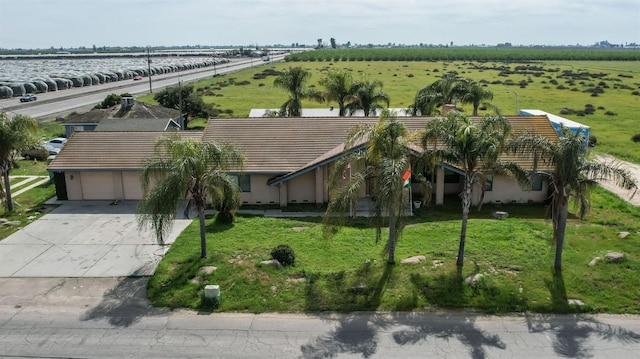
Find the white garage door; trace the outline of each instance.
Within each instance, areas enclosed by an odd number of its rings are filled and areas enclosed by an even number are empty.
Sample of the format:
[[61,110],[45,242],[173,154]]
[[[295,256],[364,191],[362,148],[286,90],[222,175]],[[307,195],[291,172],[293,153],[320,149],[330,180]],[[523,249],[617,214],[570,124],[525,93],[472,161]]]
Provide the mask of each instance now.
[[81,173],[83,200],[109,200],[118,199],[115,193],[114,182],[114,176],[113,172],[85,172]]
[[142,199],[142,189],[141,184],[139,178],[139,172],[122,172],[122,181],[124,193],[124,199],[129,200],[138,200]]

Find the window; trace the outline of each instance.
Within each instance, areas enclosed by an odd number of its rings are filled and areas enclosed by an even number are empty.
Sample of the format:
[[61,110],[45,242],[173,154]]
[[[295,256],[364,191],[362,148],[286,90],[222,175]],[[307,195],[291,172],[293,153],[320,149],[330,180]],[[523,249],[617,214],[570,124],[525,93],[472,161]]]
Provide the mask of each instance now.
[[485,191],[492,191],[493,183],[493,175],[486,175],[485,178]]
[[531,190],[534,191],[542,191],[543,182],[542,180],[542,176],[538,174],[532,174],[531,179]]
[[237,176],[232,176],[237,182],[241,192],[251,192],[251,186],[250,175],[241,175],[239,176],[235,175]]

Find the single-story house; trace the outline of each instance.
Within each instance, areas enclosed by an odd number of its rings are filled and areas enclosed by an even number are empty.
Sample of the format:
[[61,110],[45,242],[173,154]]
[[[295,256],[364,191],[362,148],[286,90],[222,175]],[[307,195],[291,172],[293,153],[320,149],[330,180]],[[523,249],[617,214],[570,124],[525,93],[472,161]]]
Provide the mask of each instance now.
[[123,97],[120,105],[109,109],[92,109],[92,110],[69,119],[63,123],[65,130],[65,137],[69,138],[73,132],[80,131],[94,131],[99,128],[103,131],[161,131],[178,130],[183,129],[183,121],[180,115],[180,111],[159,106],[154,106],[136,102],[132,97]]
[[[329,201],[328,176],[336,160],[345,155],[344,143],[348,129],[359,123],[375,123],[378,118],[348,117],[320,117],[316,118],[213,118],[209,120],[204,132],[186,131],[179,134],[200,141],[230,142],[242,149],[246,157],[244,172],[239,178],[243,204],[278,204],[282,206],[297,203],[312,203],[320,205]],[[142,161],[153,155],[155,140],[167,134],[162,132],[76,132],[71,137],[61,152],[48,168],[53,173],[59,199],[80,200],[134,200],[143,197],[139,177]],[[513,178],[489,175],[490,185],[483,202],[541,202],[548,198],[546,181],[535,181],[530,188],[521,188]],[[463,173],[452,164],[439,164],[433,176],[435,180],[433,192],[436,205],[444,203],[446,195],[461,193]],[[547,116],[508,116],[514,132],[532,131],[554,139],[559,138]],[[411,133],[420,130],[433,118],[421,117],[404,117],[400,119]],[[533,162],[531,158],[511,156],[510,160],[529,170],[533,170]],[[415,182],[411,187],[418,196],[421,187]],[[365,199],[368,193],[361,193]]]

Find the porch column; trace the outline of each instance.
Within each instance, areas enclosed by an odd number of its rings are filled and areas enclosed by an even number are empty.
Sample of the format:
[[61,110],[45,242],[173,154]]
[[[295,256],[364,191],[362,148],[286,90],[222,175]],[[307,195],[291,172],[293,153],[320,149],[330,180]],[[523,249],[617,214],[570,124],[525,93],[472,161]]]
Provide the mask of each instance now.
[[441,166],[437,166],[436,173],[436,197],[435,204],[438,205],[443,205],[444,203],[444,170]]
[[287,184],[288,183],[284,182],[278,186],[279,190],[279,201],[280,207],[286,207],[288,202],[288,195]]
[[321,206],[323,202],[324,192],[324,179],[323,172],[321,167],[317,167],[315,173],[315,201],[318,206]]

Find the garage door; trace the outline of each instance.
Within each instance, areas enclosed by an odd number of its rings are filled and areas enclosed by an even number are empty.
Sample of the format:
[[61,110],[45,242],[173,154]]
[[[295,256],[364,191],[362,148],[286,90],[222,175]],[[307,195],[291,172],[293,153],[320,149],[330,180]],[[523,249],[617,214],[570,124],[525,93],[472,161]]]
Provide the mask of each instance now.
[[86,200],[111,200],[119,198],[115,195],[114,181],[114,176],[112,172],[83,172],[81,175],[83,199]]
[[124,194],[124,199],[129,200],[138,200],[142,199],[142,189],[141,184],[139,178],[139,172],[122,172],[122,179]]

